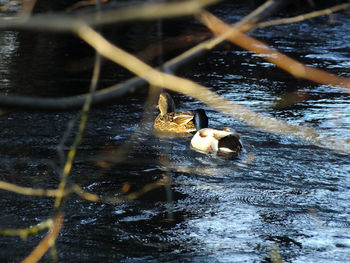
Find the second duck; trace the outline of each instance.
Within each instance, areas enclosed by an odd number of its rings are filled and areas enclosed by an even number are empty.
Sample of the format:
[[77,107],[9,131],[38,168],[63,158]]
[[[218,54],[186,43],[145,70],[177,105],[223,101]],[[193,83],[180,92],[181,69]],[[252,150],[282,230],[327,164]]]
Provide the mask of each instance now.
[[198,131],[193,137],[191,141],[191,145],[193,148],[202,152],[214,152],[226,154],[235,154],[241,151],[242,145],[239,136],[236,132],[232,131],[228,128],[221,129],[221,130],[210,128],[208,128],[208,119],[203,109],[195,110],[196,127]]

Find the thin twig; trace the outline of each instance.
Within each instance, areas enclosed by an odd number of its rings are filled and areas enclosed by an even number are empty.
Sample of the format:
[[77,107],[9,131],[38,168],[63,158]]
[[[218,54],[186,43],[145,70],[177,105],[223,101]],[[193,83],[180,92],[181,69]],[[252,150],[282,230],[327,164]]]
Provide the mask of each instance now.
[[349,3],[345,3],[343,4],[337,5],[330,8],[325,9],[312,12],[288,18],[278,19],[270,21],[262,22],[257,24],[256,27],[261,28],[269,27],[270,26],[274,26],[278,25],[295,23],[321,16],[325,15],[329,15],[333,13],[341,10],[345,10],[349,8],[350,8],[350,4]]
[[29,235],[36,234],[43,230],[47,229],[52,227],[53,223],[53,220],[50,218],[37,224],[37,225],[26,228],[20,229],[0,229],[0,235],[9,236],[19,236],[23,239],[25,240],[27,239]]
[[131,201],[137,199],[141,196],[151,191],[164,186],[168,183],[169,178],[165,177],[154,182],[144,185],[140,190],[132,192],[122,197],[101,197],[101,201],[106,203],[115,204],[125,203],[127,201]]
[[[19,194],[26,195],[35,196],[39,196],[54,197],[58,196],[58,192],[57,189],[35,189],[28,187],[24,187],[9,183],[4,181],[0,181],[0,189],[12,192]],[[63,193],[64,195],[68,193]]]
[[63,223],[64,215],[65,214],[59,213],[54,216],[54,217],[52,226],[51,226],[49,231],[45,237],[38,245],[22,262],[23,263],[29,263],[38,262],[47,251],[50,248],[54,245]]
[[63,192],[58,189],[43,189],[39,188],[35,189],[36,188],[17,186],[19,185],[9,183],[4,181],[0,181],[0,189],[4,190],[23,195],[33,196],[50,197],[65,197],[73,193],[77,194],[79,196],[84,199],[95,202],[100,200],[98,199],[100,199],[97,195],[83,191],[81,187],[78,185],[72,185],[71,187],[67,188]]
[[58,189],[62,194],[57,196],[55,202],[55,208],[60,208],[62,200],[64,196],[63,194],[66,188],[67,180],[69,174],[72,168],[74,159],[77,151],[77,149],[80,144],[82,140],[86,125],[88,117],[88,113],[92,102],[93,95],[96,89],[99,77],[101,65],[101,60],[100,53],[96,52],[93,74],[90,87],[90,91],[89,96],[87,96],[86,100],[83,106],[81,119],[78,133],[76,136],[72,146],[68,153],[66,162],[62,170],[61,179]]

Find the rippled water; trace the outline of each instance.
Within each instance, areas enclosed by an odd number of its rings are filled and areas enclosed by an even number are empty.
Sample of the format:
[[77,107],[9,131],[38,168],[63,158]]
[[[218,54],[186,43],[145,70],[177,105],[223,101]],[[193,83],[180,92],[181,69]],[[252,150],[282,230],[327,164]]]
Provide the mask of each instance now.
[[[159,188],[133,201],[121,204],[93,203],[73,197],[65,203],[65,222],[56,245],[60,262],[268,262],[272,248],[278,250],[284,262],[346,262],[350,256],[350,179],[350,159],[348,154],[340,154],[288,136],[281,136],[255,129],[235,119],[230,118],[184,95],[173,94],[179,109],[189,110],[201,107],[206,110],[212,127],[230,126],[238,131],[244,143],[244,151],[235,158],[229,159],[199,153],[189,148],[190,138],[157,138],[150,130],[151,122],[146,122],[138,133],[138,140],[133,144],[129,140],[141,121],[146,94],[143,90],[128,95],[112,104],[95,107],[91,111],[87,128],[70,179],[88,191],[107,197],[118,196],[123,185],[130,185],[132,192],[165,176],[171,179],[171,189]],[[306,125],[326,134],[349,139],[350,111],[349,96],[340,90],[293,78],[260,58],[233,46],[226,46],[212,52],[183,70],[180,74],[206,86],[228,99],[260,112],[295,124]],[[68,122],[77,113],[3,110],[0,120],[0,179],[24,186],[55,188],[59,184],[57,146],[61,141]],[[306,64],[319,67],[345,77],[350,77],[350,58],[349,49],[350,37],[349,18],[344,14],[338,14],[334,25],[329,25],[326,18],[256,31],[253,35],[290,56],[297,58]],[[25,94],[36,91],[31,86],[38,85],[40,95],[51,94],[59,90],[59,86],[69,82],[68,93],[73,93],[74,84],[80,90],[89,80],[89,74],[79,77],[66,69],[65,51],[54,49],[58,69],[67,70],[56,75],[51,72],[55,65],[50,65],[48,79],[29,79],[32,70],[23,71],[23,81],[14,76],[24,59],[12,58],[30,56],[27,38],[12,32],[1,32],[0,38],[5,48],[1,49],[2,58],[1,73],[1,92],[11,93],[12,88],[18,93],[25,88],[31,87]],[[50,198],[28,197],[1,191],[1,207],[0,228],[24,227],[38,223],[52,214],[53,202]],[[16,262],[28,255],[45,233],[24,240],[17,237],[0,237],[0,258],[2,262]],[[123,162],[105,167],[103,162],[109,163],[120,146],[127,144],[134,145]],[[230,15],[231,4],[214,11],[231,23],[249,11],[244,8]],[[286,94],[295,94],[296,90],[306,99],[286,107],[276,107]],[[114,72],[108,62],[101,80],[103,84],[111,84],[121,71]],[[36,69],[38,76],[46,76],[47,56]],[[50,36],[44,36],[39,43],[44,46],[50,43]],[[68,150],[73,138],[72,134],[63,149]],[[15,86],[26,81],[28,86]],[[49,261],[52,257],[47,254],[44,261]]]

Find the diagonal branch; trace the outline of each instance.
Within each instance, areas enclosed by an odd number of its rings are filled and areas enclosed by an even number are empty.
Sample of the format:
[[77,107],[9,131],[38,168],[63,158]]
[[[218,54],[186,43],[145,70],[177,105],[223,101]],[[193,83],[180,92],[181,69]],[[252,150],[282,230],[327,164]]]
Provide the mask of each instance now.
[[65,214],[59,213],[54,216],[54,217],[52,226],[51,226],[49,231],[45,237],[37,246],[22,262],[23,263],[27,263],[38,262],[47,251],[50,248],[54,245],[61,228],[63,223],[64,215]]
[[202,86],[189,80],[185,79],[161,72],[149,66],[137,58],[110,43],[90,27],[82,24],[77,33],[80,37],[107,58],[121,65],[142,78],[146,80],[153,85],[166,88],[174,91],[179,92],[197,99],[212,107],[217,110],[244,121],[254,127],[279,134],[283,134],[297,137],[320,146],[342,152],[346,152],[350,151],[350,142],[320,134],[312,129],[307,127],[289,124],[285,121],[268,117],[257,113],[243,106],[230,102],[214,93]]
[[217,35],[221,35],[228,38],[233,43],[245,49],[260,55],[266,60],[274,64],[298,78],[302,78],[316,82],[321,84],[337,86],[344,88],[346,93],[350,93],[350,79],[340,77],[312,67],[306,66],[301,63],[294,60],[261,42],[244,34],[232,27],[226,24],[210,13],[204,12],[201,19],[204,24]]
[[[62,98],[44,98],[28,97],[12,95],[4,95],[0,94],[0,105],[4,107],[12,107],[28,109],[35,109],[58,110],[60,111],[74,108],[81,107],[84,103],[88,94],[74,96]],[[210,50],[214,48],[225,40],[225,38],[218,36],[203,42],[190,49],[165,63],[161,68],[168,72],[175,71],[182,66],[203,55]],[[148,82],[138,77],[134,77],[123,83],[114,85],[104,89],[96,91],[93,98],[92,103],[96,104],[98,103],[107,102],[122,96],[131,90],[145,86]],[[236,24],[235,27],[245,32],[250,30],[253,26],[253,24],[258,22],[275,12],[284,5],[284,1],[274,0],[270,0],[249,14]],[[74,25],[74,28],[78,27],[76,19],[73,21],[69,21],[70,26]]]
[[279,19],[274,20],[270,21],[262,22],[256,25],[259,28],[263,28],[271,26],[275,26],[278,25],[295,23],[321,16],[325,15],[329,15],[333,13],[341,10],[345,10],[350,8],[350,3],[345,3],[343,4],[337,5],[330,8],[328,8],[300,15],[294,17]]

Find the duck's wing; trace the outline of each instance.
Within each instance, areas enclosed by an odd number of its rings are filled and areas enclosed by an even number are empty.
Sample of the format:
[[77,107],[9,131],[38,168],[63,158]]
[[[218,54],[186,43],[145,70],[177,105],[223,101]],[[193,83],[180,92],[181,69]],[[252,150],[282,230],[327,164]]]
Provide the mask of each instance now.
[[220,140],[224,138],[225,137],[232,135],[233,133],[228,131],[222,130],[214,130],[213,128],[213,136],[216,140]]
[[173,122],[174,122],[179,125],[184,125],[188,123],[193,120],[194,117],[193,114],[192,114],[188,112],[177,112],[179,113],[175,113],[173,117]]

